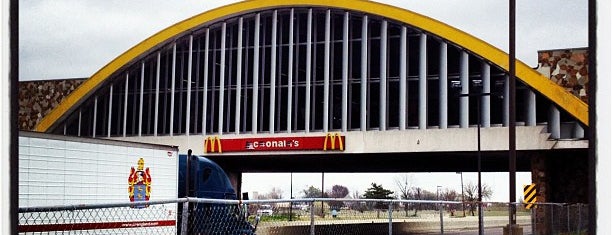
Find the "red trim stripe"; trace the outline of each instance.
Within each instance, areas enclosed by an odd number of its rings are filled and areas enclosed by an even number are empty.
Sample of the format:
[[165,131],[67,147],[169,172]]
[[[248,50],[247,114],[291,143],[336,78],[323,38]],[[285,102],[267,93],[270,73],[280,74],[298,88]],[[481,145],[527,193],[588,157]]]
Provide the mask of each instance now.
[[22,233],[25,232],[38,232],[61,231],[82,230],[105,229],[133,228],[148,227],[176,226],[176,220],[162,220],[158,221],[147,221],[111,222],[89,223],[60,224],[29,225],[18,225],[18,232]]

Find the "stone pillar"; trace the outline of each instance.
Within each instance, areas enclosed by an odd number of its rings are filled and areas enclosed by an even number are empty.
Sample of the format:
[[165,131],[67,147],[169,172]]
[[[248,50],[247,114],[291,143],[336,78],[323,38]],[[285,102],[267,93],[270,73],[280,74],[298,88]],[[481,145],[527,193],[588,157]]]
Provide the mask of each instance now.
[[[543,202],[547,202],[548,194],[549,183],[548,177],[546,157],[543,155],[535,155],[531,157],[532,183],[536,184],[536,199],[539,203]],[[534,234],[540,235],[544,235],[549,234],[550,220],[546,219],[548,218],[549,210],[546,210],[546,206],[536,206],[531,213],[535,213],[534,223],[532,224],[533,228]]]

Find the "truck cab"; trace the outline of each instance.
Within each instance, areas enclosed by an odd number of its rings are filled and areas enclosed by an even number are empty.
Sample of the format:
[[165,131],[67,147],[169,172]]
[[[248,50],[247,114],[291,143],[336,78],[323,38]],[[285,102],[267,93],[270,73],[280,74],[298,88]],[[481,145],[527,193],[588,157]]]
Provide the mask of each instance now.
[[[189,190],[188,197],[220,199],[237,199],[236,193],[230,182],[229,178],[219,165],[207,158],[200,156],[192,155],[190,156],[182,154],[179,157],[179,180],[178,197],[180,198],[187,197],[186,180],[189,176]],[[189,172],[186,171],[188,163],[187,158],[189,158]]]
[[[190,197],[216,199],[228,199],[233,200],[237,199],[236,193],[227,175],[219,165],[209,159],[202,156],[191,155],[191,149],[187,155],[183,154],[179,155],[178,194],[179,198]],[[189,203],[189,234],[205,234],[254,235],[256,227],[247,221],[245,211],[241,209],[238,205],[206,203]],[[180,224],[183,217],[179,216],[178,219]],[[182,205],[179,205],[179,211],[182,211]]]

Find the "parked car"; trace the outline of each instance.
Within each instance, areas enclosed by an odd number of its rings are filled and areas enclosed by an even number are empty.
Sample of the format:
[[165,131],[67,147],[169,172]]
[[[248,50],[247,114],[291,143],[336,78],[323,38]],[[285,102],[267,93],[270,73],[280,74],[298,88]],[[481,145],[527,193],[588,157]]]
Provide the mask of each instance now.
[[272,215],[273,213],[272,207],[271,205],[263,204],[265,205],[261,205],[257,211],[257,214],[260,215]]

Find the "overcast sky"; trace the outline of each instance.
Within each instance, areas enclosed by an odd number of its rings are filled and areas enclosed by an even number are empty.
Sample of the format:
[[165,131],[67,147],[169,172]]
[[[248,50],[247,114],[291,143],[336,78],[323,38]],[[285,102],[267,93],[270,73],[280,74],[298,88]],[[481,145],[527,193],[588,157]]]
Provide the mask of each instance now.
[[[159,0],[33,0],[21,0],[19,18],[19,80],[55,79],[79,77],[88,77],[122,53],[153,34],[182,20],[208,10],[237,1],[219,0],[214,1],[192,0],[175,1]],[[537,65],[537,50],[581,47],[587,47],[587,0],[553,0],[539,1],[517,0],[517,57],[532,67]],[[508,47],[508,9],[506,1],[484,0],[379,0],[381,2],[407,9],[436,19],[473,35],[505,51]]]
[[[214,1],[196,0],[173,1],[159,0],[21,0],[19,16],[19,80],[59,79],[91,76],[100,68],[128,49],[157,32],[187,18],[208,10],[237,1],[219,0]],[[539,1],[517,0],[517,57],[532,67],[537,67],[537,50],[583,47],[587,47],[587,0],[553,0]],[[384,3],[400,7],[428,16],[473,35],[505,51],[508,47],[508,7],[506,1],[482,0],[378,0]],[[327,173],[325,179],[325,190],[336,184],[346,185],[351,191],[357,190],[362,193],[373,181],[395,191],[394,178],[404,173],[374,174],[335,174]],[[282,174],[245,174],[243,181],[243,191],[265,193],[273,187],[279,187],[289,196],[291,186],[290,173]],[[416,173],[412,175],[414,185],[435,192],[438,185],[443,187],[460,191],[460,175],[452,172],[435,174]],[[483,182],[493,187],[493,201],[508,201],[508,173],[491,174],[486,172]],[[321,187],[321,173],[307,174],[293,174],[293,196],[300,196],[299,191],[311,185]],[[517,176],[517,199],[521,198],[521,185],[530,183],[530,174],[520,172]],[[464,183],[477,182],[476,173],[464,173]]]

